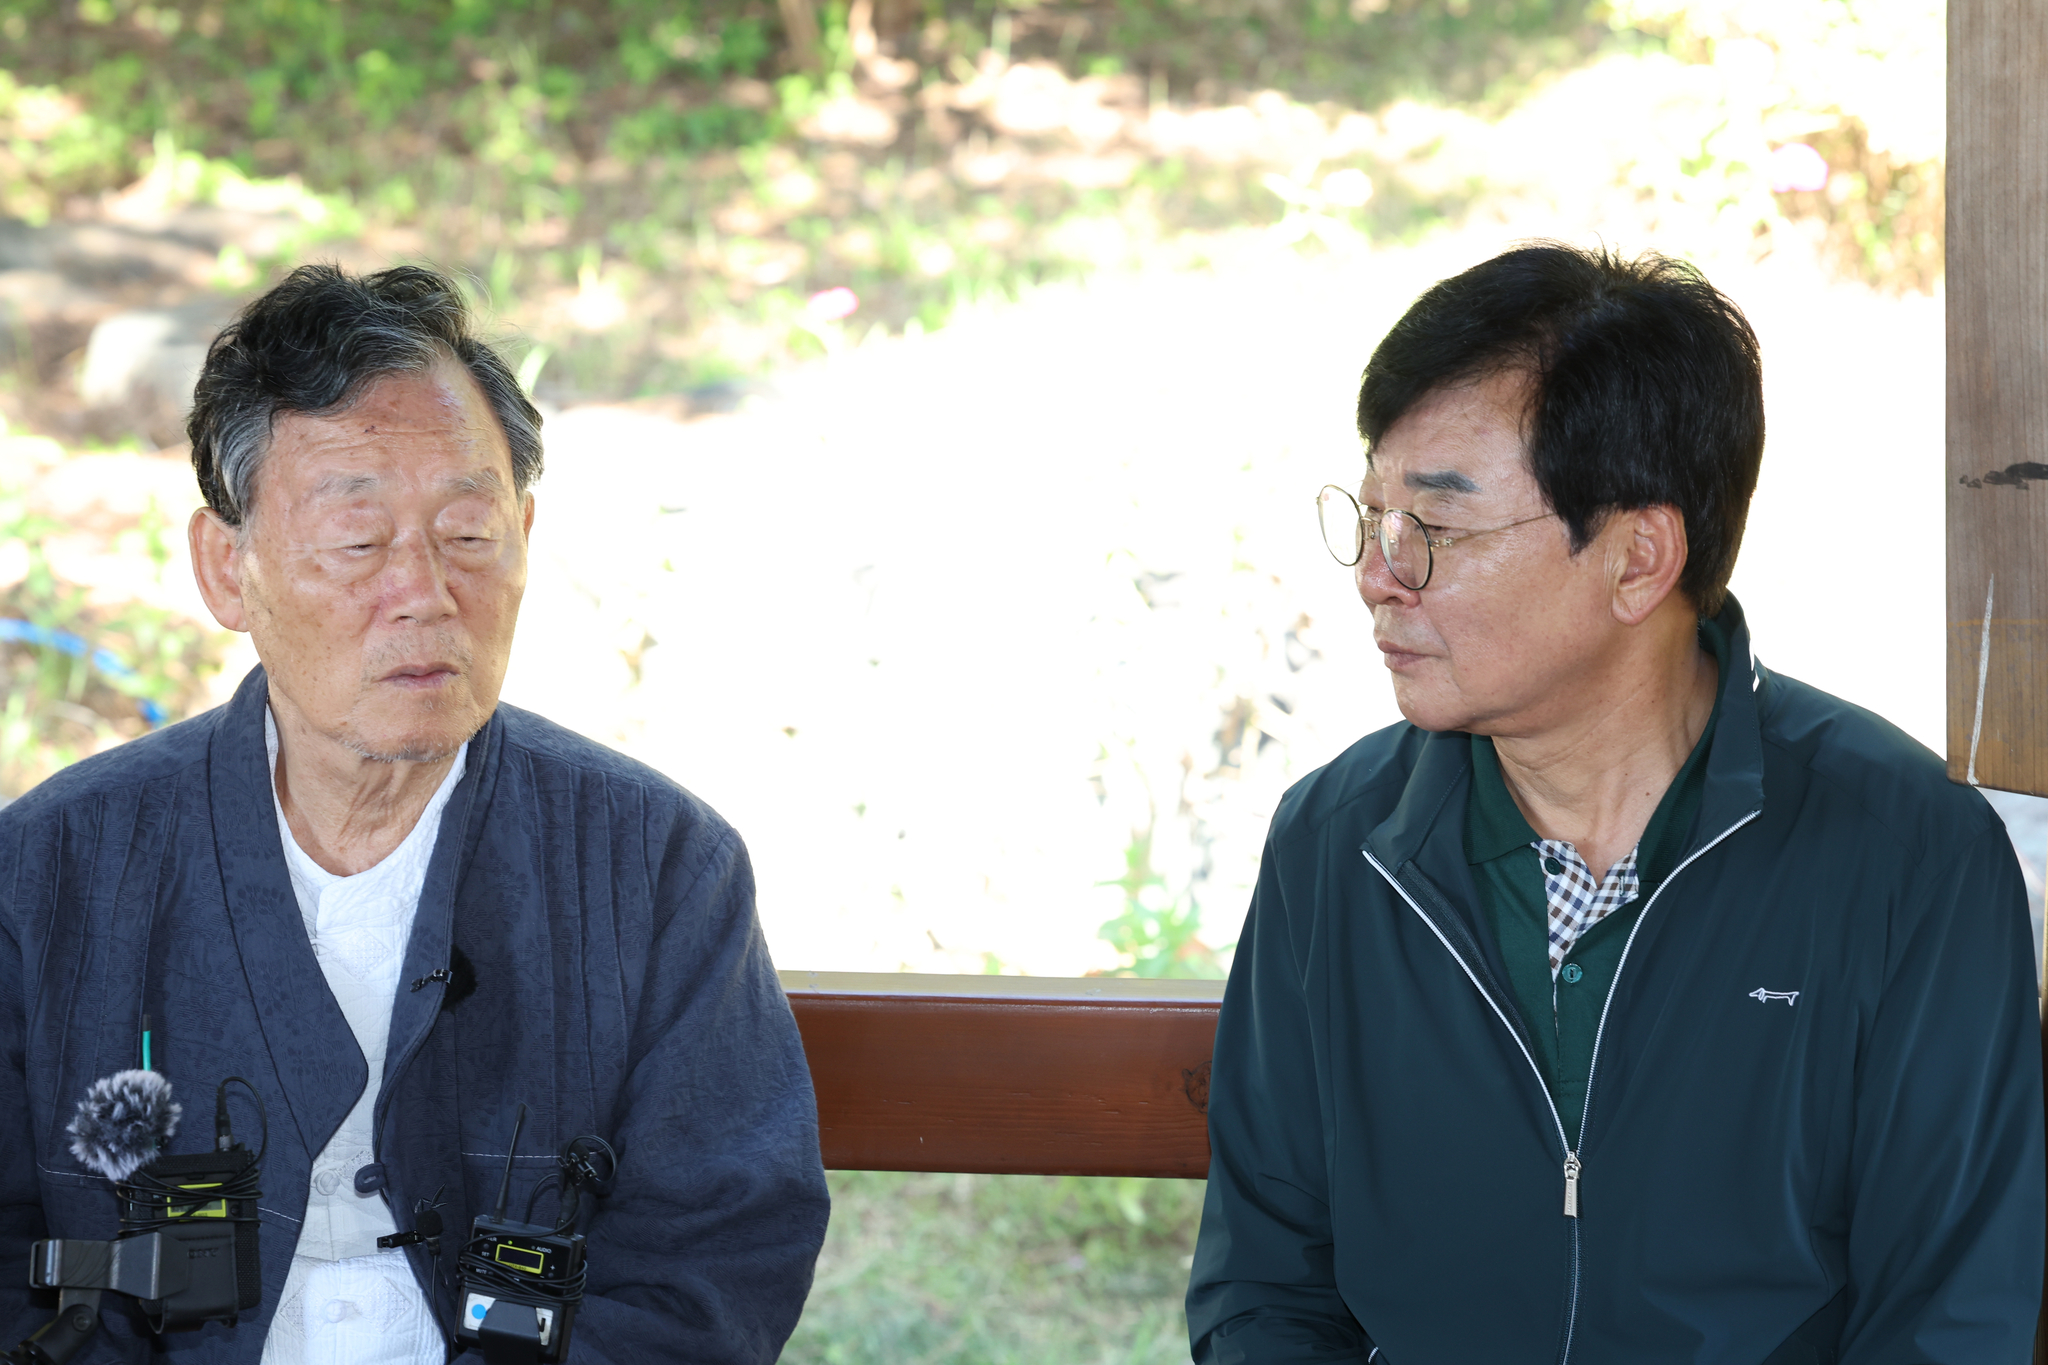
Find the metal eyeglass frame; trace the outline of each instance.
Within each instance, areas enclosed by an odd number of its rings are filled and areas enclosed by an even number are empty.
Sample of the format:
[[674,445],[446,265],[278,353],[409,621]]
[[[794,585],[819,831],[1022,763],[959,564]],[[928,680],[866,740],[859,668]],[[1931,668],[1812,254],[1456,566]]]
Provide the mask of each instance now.
[[[1368,540],[1376,540],[1390,576],[1402,587],[1417,592],[1423,590],[1433,577],[1435,548],[1448,548],[1460,542],[1556,516],[1556,512],[1547,512],[1494,527],[1465,532],[1454,536],[1436,536],[1430,527],[1410,510],[1387,508],[1368,515],[1349,491],[1340,486],[1327,484],[1317,493],[1319,524],[1324,492],[1336,492],[1352,505],[1358,521],[1357,550],[1349,560],[1339,555],[1325,532],[1323,538],[1334,559],[1347,567],[1355,567],[1363,558]],[[1425,571],[1419,583],[1409,584],[1394,568],[1392,555],[1386,542],[1387,521],[1394,517],[1405,518],[1420,531],[1426,555]]]

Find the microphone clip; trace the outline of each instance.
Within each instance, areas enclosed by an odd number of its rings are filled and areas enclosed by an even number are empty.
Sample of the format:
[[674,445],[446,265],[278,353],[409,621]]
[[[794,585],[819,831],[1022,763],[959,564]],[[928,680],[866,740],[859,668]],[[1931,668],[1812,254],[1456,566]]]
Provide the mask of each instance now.
[[440,1239],[444,1229],[444,1222],[439,1211],[443,1203],[441,1190],[437,1190],[433,1201],[421,1200],[415,1202],[415,1226],[412,1230],[379,1236],[376,1245],[381,1249],[393,1249],[422,1244],[430,1256],[438,1257],[440,1250]]

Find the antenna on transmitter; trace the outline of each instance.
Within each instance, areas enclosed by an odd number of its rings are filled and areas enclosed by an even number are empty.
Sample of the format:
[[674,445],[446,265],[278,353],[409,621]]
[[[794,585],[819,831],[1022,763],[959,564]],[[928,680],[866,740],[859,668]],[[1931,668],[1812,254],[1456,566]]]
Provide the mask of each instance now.
[[502,1222],[506,1219],[509,1199],[509,1193],[518,1143],[528,1111],[526,1104],[522,1102],[518,1107],[498,1196],[492,1217],[493,1221]]

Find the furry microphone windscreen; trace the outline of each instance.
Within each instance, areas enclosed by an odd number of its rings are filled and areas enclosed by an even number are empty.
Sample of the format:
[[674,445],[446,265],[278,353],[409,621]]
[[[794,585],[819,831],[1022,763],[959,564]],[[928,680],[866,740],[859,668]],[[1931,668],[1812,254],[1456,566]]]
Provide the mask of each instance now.
[[154,1157],[175,1133],[183,1109],[171,1099],[171,1084],[157,1071],[127,1070],[95,1081],[66,1130],[71,1134],[70,1151],[83,1165],[117,1183],[125,1180]]

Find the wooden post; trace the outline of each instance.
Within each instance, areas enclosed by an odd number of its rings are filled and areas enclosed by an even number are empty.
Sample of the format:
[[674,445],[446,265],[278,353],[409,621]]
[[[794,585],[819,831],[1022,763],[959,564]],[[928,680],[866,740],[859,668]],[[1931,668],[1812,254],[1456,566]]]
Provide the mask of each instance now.
[[[1947,335],[1948,761],[1951,778],[1997,788],[2048,796],[2048,6],[2037,0],[1950,0],[1949,29],[1946,278]],[[1917,537],[1915,508],[1900,506],[1897,521],[1876,538],[1899,553],[1881,572],[1913,572]]]
[[[1951,0],[1948,7],[1947,300],[1947,466],[1948,768],[1952,779],[2048,796],[2048,6],[2037,0]],[[1912,510],[1902,507],[1896,529],[1902,549],[1914,543]],[[2034,1361],[2048,1365],[2048,1315],[2037,1326]]]

